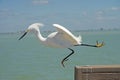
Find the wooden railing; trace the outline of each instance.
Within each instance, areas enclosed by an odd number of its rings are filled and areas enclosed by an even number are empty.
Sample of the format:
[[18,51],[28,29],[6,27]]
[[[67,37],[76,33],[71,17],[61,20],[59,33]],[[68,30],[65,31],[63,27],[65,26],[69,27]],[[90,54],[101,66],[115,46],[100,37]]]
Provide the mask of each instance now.
[[76,66],[75,69],[75,80],[120,80],[120,65],[98,65],[94,66]]

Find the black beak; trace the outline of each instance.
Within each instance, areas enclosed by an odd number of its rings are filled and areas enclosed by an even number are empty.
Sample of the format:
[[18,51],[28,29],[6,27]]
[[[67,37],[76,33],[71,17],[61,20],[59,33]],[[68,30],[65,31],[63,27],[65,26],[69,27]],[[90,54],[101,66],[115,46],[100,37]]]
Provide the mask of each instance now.
[[28,33],[26,32],[18,39],[20,40]]

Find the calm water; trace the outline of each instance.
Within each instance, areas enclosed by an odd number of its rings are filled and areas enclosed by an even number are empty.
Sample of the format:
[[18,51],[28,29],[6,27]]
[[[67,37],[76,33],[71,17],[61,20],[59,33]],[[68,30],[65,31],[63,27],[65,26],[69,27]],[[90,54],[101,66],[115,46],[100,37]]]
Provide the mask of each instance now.
[[[101,48],[80,47],[74,47],[73,49],[76,51],[74,55],[70,57],[70,58],[65,64],[66,68],[63,68],[60,63],[60,62],[64,57],[70,53],[71,52],[67,49],[50,48],[45,46],[40,43],[34,35],[28,35],[23,39],[20,41],[17,39],[22,35],[18,34],[1,34],[0,37],[0,80],[73,80],[74,78],[74,66],[79,65],[79,66],[88,65],[103,65],[120,64],[120,31],[100,31],[96,32],[78,32],[73,34],[77,35],[81,34],[82,36],[83,42],[86,43],[95,44],[96,40],[103,41],[105,42],[105,46]],[[45,35],[47,34],[42,33]]]

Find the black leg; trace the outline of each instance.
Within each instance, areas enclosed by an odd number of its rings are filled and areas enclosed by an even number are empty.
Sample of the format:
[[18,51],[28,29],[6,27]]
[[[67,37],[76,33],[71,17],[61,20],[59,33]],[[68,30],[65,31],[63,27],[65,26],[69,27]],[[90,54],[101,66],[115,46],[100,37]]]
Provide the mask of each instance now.
[[65,61],[69,60],[68,59],[68,57],[70,57],[74,52],[74,50],[70,48],[67,48],[72,51],[72,52],[61,61],[62,66],[65,67],[64,62]]

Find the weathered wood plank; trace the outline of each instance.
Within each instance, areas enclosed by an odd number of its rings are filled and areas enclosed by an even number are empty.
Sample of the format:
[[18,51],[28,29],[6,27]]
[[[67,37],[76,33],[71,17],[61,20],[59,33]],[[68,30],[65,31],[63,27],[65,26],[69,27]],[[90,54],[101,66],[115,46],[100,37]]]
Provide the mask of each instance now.
[[98,65],[94,66],[76,66],[75,69],[75,80],[120,80],[120,65]]

